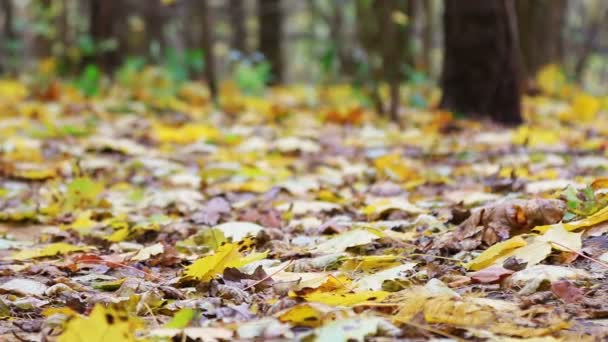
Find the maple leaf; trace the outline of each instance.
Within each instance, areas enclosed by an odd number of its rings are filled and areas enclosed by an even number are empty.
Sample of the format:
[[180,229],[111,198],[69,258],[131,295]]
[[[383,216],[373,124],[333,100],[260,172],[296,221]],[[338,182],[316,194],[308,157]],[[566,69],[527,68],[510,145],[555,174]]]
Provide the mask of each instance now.
[[239,245],[228,243],[219,247],[217,251],[212,255],[201,258],[197,260],[185,268],[184,275],[185,279],[193,279],[203,281],[208,281],[222,274],[225,269],[231,267],[238,268],[246,265],[252,262],[264,259],[268,255],[267,251],[262,253],[254,252],[244,257],[239,251]]
[[105,307],[98,303],[93,309],[88,317],[78,316],[69,319],[62,334],[58,338],[59,342],[89,341],[94,342],[109,342],[120,341],[131,342],[137,341],[134,334],[135,330],[143,326],[142,322],[134,316],[122,311]]

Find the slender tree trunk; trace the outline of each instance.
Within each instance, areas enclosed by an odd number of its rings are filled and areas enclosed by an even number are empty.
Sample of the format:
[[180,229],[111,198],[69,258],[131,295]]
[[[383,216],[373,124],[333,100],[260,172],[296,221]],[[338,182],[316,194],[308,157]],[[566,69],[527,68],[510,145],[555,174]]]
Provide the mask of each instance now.
[[562,52],[563,38],[561,29],[565,20],[566,8],[567,4],[565,0],[516,0],[516,4],[518,24],[520,35],[520,40],[525,72],[525,76],[530,79],[534,77],[539,70],[544,66],[549,64],[562,62]]
[[385,38],[382,44],[382,54],[384,79],[389,84],[389,100],[388,113],[390,118],[395,122],[399,120],[400,94],[400,85],[403,79],[403,68],[406,64],[411,67],[413,64],[413,55],[409,46],[412,29],[411,21],[409,24],[397,22],[394,17],[395,13],[402,13],[408,15],[411,19],[415,14],[416,10],[415,8],[416,2],[411,0],[383,0],[379,1],[382,5],[382,13],[380,19],[382,29],[381,36]]
[[[371,79],[363,84],[373,83],[368,91],[375,105],[377,111],[381,114],[388,112],[389,117],[394,121],[398,121],[398,111],[400,102],[399,89],[403,76],[403,67],[410,62],[412,55],[408,48],[408,35],[410,28],[405,22],[400,22],[394,17],[399,14],[404,15],[412,11],[411,4],[406,0],[377,0],[369,4],[359,1],[357,3],[358,33],[360,41],[367,55],[367,63],[371,68]],[[378,87],[382,81],[389,85],[389,102],[387,107],[383,104],[378,92]]]
[[520,85],[521,65],[515,8],[512,0],[445,0],[444,25],[445,52],[442,77],[441,81],[443,93],[441,104],[443,108],[473,116],[486,116],[497,122],[507,124],[518,124],[522,122]]
[[576,80],[581,81],[584,75],[585,70],[590,56],[593,51],[593,46],[599,35],[603,24],[608,18],[608,8],[604,8],[602,11],[596,14],[588,28],[588,30],[585,36],[586,38],[583,44],[582,48],[575,65],[574,74]]
[[232,29],[232,35],[231,39],[232,43],[232,48],[242,54],[247,54],[248,50],[247,45],[247,32],[245,24],[246,22],[245,0],[230,0],[229,5],[229,9],[230,21]]
[[1,0],[2,4],[1,9],[3,13],[4,17],[4,24],[2,33],[5,39],[15,39],[15,33],[13,23],[13,5],[11,0]]
[[[117,14],[116,1],[112,0],[91,0],[90,5],[90,33],[96,45],[103,41],[114,38],[114,15]],[[117,67],[120,62],[116,51],[96,52],[96,62],[105,72],[111,72]]]
[[335,0],[332,6],[332,13],[329,19],[330,36],[336,49],[337,56],[339,61],[340,72],[342,75],[351,76],[356,72],[356,64],[350,51],[351,49],[346,42],[347,38],[344,31],[344,9],[348,4],[349,0]]
[[[14,40],[16,37],[14,30],[13,23],[13,6],[11,0],[0,0],[2,2],[0,10],[2,11],[4,18],[4,23],[0,37],[4,43],[3,46],[0,46],[0,58],[3,60],[7,60],[10,56],[11,52],[8,50],[8,46],[7,42]],[[5,62],[0,62],[0,73],[8,69],[8,64]]]
[[435,33],[436,22],[435,21],[435,13],[436,9],[434,0],[425,0],[421,2],[424,7],[424,11],[425,25],[424,24],[422,43],[423,66],[425,70],[428,75],[433,75],[432,60],[433,41]]
[[258,0],[259,37],[259,49],[270,64],[273,78],[270,83],[273,84],[278,84],[284,81],[283,67],[282,44],[282,20],[283,15],[281,5],[281,0]]
[[215,102],[218,92],[215,65],[215,58],[213,49],[214,45],[214,31],[213,29],[214,25],[210,11],[211,9],[209,5],[211,1],[207,0],[201,0],[200,7],[202,29],[201,36],[201,46],[204,51],[205,56],[204,65],[204,75],[212,98]]
[[[146,44],[147,49],[155,55],[151,56],[157,58],[162,58],[161,52],[166,48],[166,42],[164,33],[165,21],[166,23],[165,16],[163,12],[168,10],[158,1],[148,1],[144,6],[143,10],[145,26]],[[151,44],[155,44],[159,49],[155,51],[150,51]],[[108,0],[101,0],[106,1]]]

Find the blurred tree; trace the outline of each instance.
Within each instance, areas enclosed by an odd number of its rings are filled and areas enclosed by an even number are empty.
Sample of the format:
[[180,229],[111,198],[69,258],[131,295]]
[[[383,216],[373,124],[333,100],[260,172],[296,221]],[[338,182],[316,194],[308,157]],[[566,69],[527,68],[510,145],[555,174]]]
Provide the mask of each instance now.
[[170,10],[160,1],[148,1],[144,4],[140,4],[145,25],[146,45],[153,58],[162,58],[163,53],[167,47],[164,31],[165,26],[167,23],[167,19],[166,15]]
[[476,116],[487,116],[497,122],[508,124],[518,124],[522,122],[520,85],[521,65],[515,8],[512,0],[445,0],[444,23],[444,45],[445,51],[441,83],[443,94],[440,106],[458,113]]
[[[358,31],[359,39],[365,51],[368,67],[371,72],[372,81],[370,95],[378,112],[383,113],[388,112],[390,118],[396,121],[398,117],[399,101],[399,87],[404,75],[404,66],[412,64],[412,56],[408,48],[409,32],[407,22],[407,16],[413,12],[414,2],[405,0],[381,0],[371,1],[357,0]],[[389,86],[389,103],[386,109],[377,90],[381,82],[387,82]]]
[[3,62],[9,59],[10,55],[9,44],[16,39],[16,35],[14,30],[13,21],[13,5],[11,0],[0,0],[1,4],[0,10],[3,17],[3,24],[2,31],[0,34],[2,44],[0,47],[0,72],[4,72],[7,67],[7,63]]
[[433,65],[432,58],[432,52],[434,47],[434,43],[435,29],[437,25],[435,18],[435,14],[437,10],[436,4],[435,0],[423,0],[421,2],[424,9],[424,15],[425,23],[423,31],[422,44],[422,56],[423,64],[422,66],[428,75],[434,75]]
[[563,50],[563,41],[562,28],[564,23],[567,6],[567,0],[515,0],[523,61],[524,71],[527,78],[532,79],[543,66],[554,63],[562,64]]
[[283,15],[283,11],[281,7],[281,0],[258,0],[259,40],[259,50],[270,64],[272,78],[269,83],[276,84],[283,82],[283,60],[282,41],[283,31],[282,27]]
[[589,59],[592,53],[595,49],[596,42],[608,17],[608,8],[602,0],[597,5],[594,12],[591,15],[590,21],[587,26],[584,35],[585,38],[583,42],[574,67],[574,76],[576,80],[581,81]]
[[0,10],[2,11],[3,19],[3,23],[2,34],[5,39],[13,39],[16,37],[13,24],[13,5],[11,0],[1,0],[1,5]]
[[202,26],[201,37],[201,46],[204,52],[204,75],[208,85],[211,97],[215,101],[218,93],[216,72],[215,67],[215,58],[213,49],[214,43],[214,29],[213,31],[214,24],[212,20],[213,16],[210,12],[211,10],[209,0],[200,0],[201,26]]
[[[94,43],[98,46],[103,42],[114,38],[115,32],[114,25],[115,17],[121,10],[119,7],[120,3],[114,0],[91,0],[89,10],[89,31]],[[97,48],[95,61],[105,72],[111,72],[120,65],[120,59],[116,50],[105,50]]]
[[229,4],[229,8],[230,24],[232,28],[231,44],[233,49],[240,52],[242,54],[247,54],[248,51],[247,46],[247,31],[245,25],[246,21],[245,2],[242,0],[230,0]]

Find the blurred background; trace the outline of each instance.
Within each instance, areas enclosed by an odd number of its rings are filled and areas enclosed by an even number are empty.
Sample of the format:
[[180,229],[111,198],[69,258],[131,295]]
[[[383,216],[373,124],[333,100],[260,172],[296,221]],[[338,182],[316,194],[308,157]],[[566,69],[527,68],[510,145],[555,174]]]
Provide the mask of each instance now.
[[[203,79],[214,94],[226,79],[237,83],[240,88],[255,93],[267,85],[302,83],[313,84],[349,83],[355,85],[375,85],[386,81],[397,72],[403,75],[399,82],[436,84],[441,73],[443,0],[112,0],[0,0],[0,69],[3,74],[18,75],[26,73],[71,78],[86,93],[95,94],[104,75],[121,80],[152,65],[172,82]],[[559,66],[560,76],[577,83],[589,92],[603,94],[608,75],[606,64],[608,0],[515,0],[521,51],[525,72],[531,82],[537,72],[549,64]],[[424,102],[426,97],[409,97],[410,103]]]

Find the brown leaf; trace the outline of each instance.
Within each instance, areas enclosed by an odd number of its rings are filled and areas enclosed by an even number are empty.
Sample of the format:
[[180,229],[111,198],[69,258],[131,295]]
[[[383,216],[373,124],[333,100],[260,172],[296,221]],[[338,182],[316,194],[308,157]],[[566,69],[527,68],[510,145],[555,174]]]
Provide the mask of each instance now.
[[551,284],[551,292],[558,297],[563,301],[568,304],[577,303],[581,302],[584,298],[584,293],[581,289],[577,287],[571,282],[567,280],[559,280]]
[[498,266],[494,266],[475,272],[469,274],[469,275],[473,281],[480,283],[492,283],[500,281],[503,278],[515,272],[514,271],[506,269],[502,267]]

